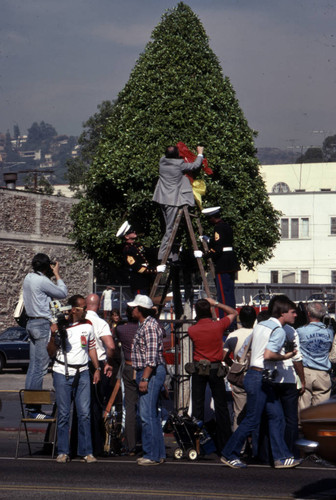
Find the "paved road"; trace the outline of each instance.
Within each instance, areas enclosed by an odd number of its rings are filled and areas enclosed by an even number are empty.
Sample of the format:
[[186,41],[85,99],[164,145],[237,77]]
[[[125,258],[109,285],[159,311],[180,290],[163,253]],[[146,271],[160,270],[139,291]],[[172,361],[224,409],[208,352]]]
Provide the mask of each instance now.
[[[166,437],[167,453],[168,458],[165,464],[155,467],[138,467],[132,457],[101,458],[97,464],[88,465],[77,459],[68,464],[58,464],[48,456],[34,455],[30,459],[25,445],[21,445],[19,459],[14,459],[17,434],[15,430],[19,417],[19,410],[16,417],[17,395],[16,391],[24,386],[24,376],[14,371],[0,375],[0,398],[2,402],[0,415],[0,500],[15,499],[46,499],[51,500],[63,498],[80,499],[104,498],[122,499],[126,497],[134,499],[148,498],[167,499],[201,499],[252,500],[257,499],[270,500],[305,499],[336,500],[336,468],[319,467],[316,463],[308,461],[295,470],[275,470],[269,467],[252,465],[245,470],[233,470],[222,465],[216,456],[212,455],[205,460],[190,462],[186,460],[176,461],[172,458],[175,444],[172,437]],[[46,387],[50,386],[51,378],[49,374],[46,379]],[[37,433],[42,440],[44,433]],[[11,424],[4,427],[3,422]]]
[[121,499],[126,497],[134,499],[146,498],[167,499],[213,499],[218,498],[240,500],[262,499],[267,500],[283,500],[294,498],[336,500],[336,470],[301,467],[294,470],[277,470],[267,467],[251,467],[242,471],[229,469],[214,461],[194,463],[186,462],[174,462],[170,458],[165,464],[154,467],[140,467],[128,459],[103,459],[96,464],[88,465],[75,460],[68,464],[59,464],[49,459],[21,459],[17,460],[0,458],[0,496],[1,500],[18,499],[45,499],[52,500],[62,498],[80,499],[105,498]]

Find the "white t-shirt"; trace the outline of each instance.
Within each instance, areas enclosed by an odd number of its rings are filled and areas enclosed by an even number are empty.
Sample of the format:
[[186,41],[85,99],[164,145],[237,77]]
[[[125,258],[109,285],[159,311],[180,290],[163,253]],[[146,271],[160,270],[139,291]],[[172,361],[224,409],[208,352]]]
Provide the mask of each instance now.
[[244,343],[247,337],[249,337],[253,329],[251,328],[240,328],[230,333],[227,338],[224,345],[224,349],[228,350],[231,354],[232,351],[234,354],[234,359],[236,359],[239,351]]
[[[66,329],[67,333],[66,346],[67,361],[69,365],[84,365],[78,370],[81,372],[87,370],[89,358],[88,351],[95,348],[96,344],[92,325],[90,321],[87,320],[82,323],[75,323],[71,325]],[[54,372],[65,375],[65,365],[57,362],[59,360],[64,363],[64,355],[62,350],[60,347],[56,355],[56,359],[53,368]],[[74,376],[76,372],[76,369],[69,366],[68,369],[69,376]]]
[[96,344],[97,355],[99,361],[106,361],[106,353],[104,345],[101,337],[106,336],[112,336],[109,325],[106,321],[99,317],[97,313],[93,311],[89,310],[86,314],[86,319],[88,319],[92,324],[95,336]]

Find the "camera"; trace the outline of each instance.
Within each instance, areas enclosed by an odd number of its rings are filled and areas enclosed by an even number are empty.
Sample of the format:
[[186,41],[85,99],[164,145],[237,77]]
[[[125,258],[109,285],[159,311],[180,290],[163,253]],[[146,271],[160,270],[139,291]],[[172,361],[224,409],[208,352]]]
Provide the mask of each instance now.
[[51,311],[52,317],[52,322],[57,323],[60,337],[62,341],[67,337],[66,328],[69,324],[69,314],[72,308],[71,306],[62,306],[59,300],[55,300],[50,302],[49,306]]
[[296,348],[296,345],[294,341],[285,340],[284,347],[285,353],[293,352]]
[[262,383],[271,385],[273,384],[275,379],[278,374],[278,372],[275,368],[274,370],[264,369],[262,373]]

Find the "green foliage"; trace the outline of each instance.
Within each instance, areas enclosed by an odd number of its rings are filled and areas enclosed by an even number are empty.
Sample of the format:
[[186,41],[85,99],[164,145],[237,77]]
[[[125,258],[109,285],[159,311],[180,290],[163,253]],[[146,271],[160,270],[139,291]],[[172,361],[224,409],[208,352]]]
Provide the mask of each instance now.
[[51,184],[47,178],[42,175],[37,176],[37,173],[30,173],[25,179],[25,189],[31,191],[44,194],[51,195],[53,194],[55,189]]
[[[194,151],[199,143],[205,146],[205,153],[214,172],[212,178],[206,177],[207,193],[204,198],[204,206],[221,205],[226,217],[234,227],[235,243],[240,261],[249,269],[271,257],[274,246],[279,238],[278,215],[270,204],[260,172],[253,140],[254,133],[249,127],[240,107],[229,79],[223,77],[219,61],[209,46],[209,41],[201,22],[188,6],[181,2],[173,9],[165,13],[133,70],[128,81],[98,131],[91,158],[91,166],[86,178],[86,195],[73,210],[75,225],[73,236],[79,249],[90,257],[117,263],[119,258],[118,241],[114,236],[121,223],[127,219],[143,234],[144,244],[158,246],[162,237],[160,226],[160,209],[151,200],[158,177],[158,162],[167,145],[182,141]],[[96,127],[94,116],[92,126]]]
[[296,161],[296,163],[319,163],[324,161],[323,152],[321,148],[317,147],[309,147],[304,154],[299,157]]
[[39,124],[35,121],[28,130],[28,134],[27,141],[25,145],[25,151],[41,149],[43,154],[48,152],[51,143],[54,137],[57,136],[57,132],[53,126],[42,121]]
[[13,128],[13,135],[15,140],[19,138],[20,134],[20,130],[18,125],[16,123]]
[[336,135],[332,135],[334,136],[329,136],[324,140],[322,148],[323,153],[324,161],[331,162],[335,162],[336,160]]

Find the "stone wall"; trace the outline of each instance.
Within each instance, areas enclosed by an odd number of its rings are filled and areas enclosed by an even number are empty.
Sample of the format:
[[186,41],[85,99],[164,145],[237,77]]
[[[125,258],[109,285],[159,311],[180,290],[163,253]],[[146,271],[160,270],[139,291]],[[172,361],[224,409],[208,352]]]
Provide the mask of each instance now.
[[0,287],[0,332],[7,327],[16,324],[13,314],[25,275],[31,271],[31,261],[34,255],[39,252],[46,253],[53,260],[60,261],[60,273],[68,288],[69,297],[77,292],[86,295],[92,291],[93,281],[92,262],[87,260],[83,260],[74,250],[73,243],[67,236],[71,230],[72,222],[69,215],[72,205],[78,201],[76,199],[38,194],[0,188],[0,273],[1,278]]

